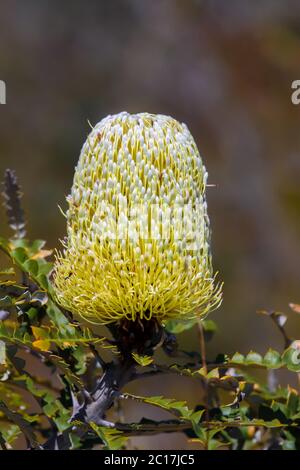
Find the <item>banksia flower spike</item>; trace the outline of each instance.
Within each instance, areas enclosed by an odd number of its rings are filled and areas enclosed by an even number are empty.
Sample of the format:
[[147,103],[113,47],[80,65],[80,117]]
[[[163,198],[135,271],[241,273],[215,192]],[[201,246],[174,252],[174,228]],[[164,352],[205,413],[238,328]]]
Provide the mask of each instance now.
[[106,117],[95,126],[83,146],[75,173],[71,194],[68,198],[67,231],[63,253],[57,255],[53,279],[54,289],[57,301],[65,308],[87,320],[96,324],[104,324],[121,320],[148,320],[152,318],[161,323],[171,319],[186,320],[205,317],[208,312],[218,307],[221,301],[221,286],[215,283],[211,262],[209,222],[205,197],[207,174],[193,138],[186,126],[167,116],[144,113],[133,115],[124,112],[113,116]]

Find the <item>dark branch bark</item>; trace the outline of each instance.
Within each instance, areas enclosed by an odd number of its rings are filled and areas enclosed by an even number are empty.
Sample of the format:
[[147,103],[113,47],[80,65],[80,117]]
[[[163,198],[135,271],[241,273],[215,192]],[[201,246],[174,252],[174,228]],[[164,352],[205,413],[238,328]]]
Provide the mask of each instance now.
[[7,418],[18,426],[23,434],[26,440],[30,445],[31,448],[40,448],[40,446],[34,432],[33,432],[31,427],[29,423],[19,414],[15,412],[10,410],[5,404],[5,403],[1,401],[0,404],[0,411],[1,411],[5,414]]
[[5,440],[3,437],[2,433],[0,431],[0,446],[2,450],[8,450]]
[[[51,437],[43,446],[44,449],[69,449],[71,446],[69,437],[70,431],[75,432],[78,437],[83,438],[90,429],[89,423],[92,422],[98,425],[117,429],[116,424],[105,420],[105,414],[119,396],[123,387],[137,377],[136,370],[138,366],[132,356],[132,352],[136,352],[141,355],[146,354],[153,354],[155,347],[160,344],[163,337],[163,331],[160,325],[155,321],[144,323],[140,321],[132,323],[128,326],[127,321],[119,324],[114,324],[109,326],[110,330],[114,337],[114,341],[120,353],[115,362],[106,363],[102,364],[103,372],[102,376],[98,379],[95,387],[93,391],[81,390],[76,395],[72,392],[73,410],[70,428],[62,433]],[[78,422],[83,423],[78,426]],[[152,432],[152,428],[147,431]],[[119,426],[123,426],[120,422]]]

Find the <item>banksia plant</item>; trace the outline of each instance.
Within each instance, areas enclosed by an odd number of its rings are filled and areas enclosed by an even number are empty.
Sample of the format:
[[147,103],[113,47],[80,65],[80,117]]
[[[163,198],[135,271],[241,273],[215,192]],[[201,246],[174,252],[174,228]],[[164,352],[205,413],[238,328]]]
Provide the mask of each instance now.
[[[57,254],[54,264],[51,260],[52,250],[45,249],[43,240],[26,240],[25,219],[21,201],[22,193],[14,171],[6,170],[2,187],[3,201],[12,235],[9,239],[0,236],[0,252],[10,261],[6,269],[0,269],[0,449],[107,449],[111,450],[136,448],[135,436],[144,436],[165,433],[184,433],[200,449],[300,449],[300,398],[297,389],[277,383],[276,368],[294,375],[295,384],[300,371],[300,341],[290,337],[285,324],[287,316],[274,310],[260,312],[270,318],[282,335],[284,350],[269,349],[262,355],[252,350],[248,354],[220,352],[217,356],[208,357],[205,343],[212,338],[216,326],[212,320],[204,320],[205,315],[220,304],[222,290],[214,281],[209,244],[209,223],[205,199],[206,171],[187,127],[168,117],[143,114],[133,116],[123,113],[105,119],[94,128],[83,147],[76,171],[67,214],[68,233],[62,254]],[[169,383],[163,379],[154,381],[156,395],[136,395],[126,387],[134,381],[177,374],[178,386],[171,382],[175,397],[163,397],[161,387]],[[199,329],[199,347],[194,351],[183,349],[176,335],[191,328]],[[197,383],[196,406],[185,402],[185,388],[181,386],[182,376]],[[146,404],[145,413],[139,420],[132,420],[128,400]],[[161,418],[148,416],[149,406],[163,411]],[[100,330],[81,321],[81,317],[93,323],[107,325]],[[300,311],[299,304],[289,304],[296,313]],[[160,345],[159,363],[155,351]]]
[[68,198],[67,233],[63,253],[57,255],[53,278],[55,294],[59,304],[73,313],[94,324],[105,324],[122,320],[134,321],[156,319],[161,325],[171,319],[184,321],[203,317],[219,305],[221,300],[221,290],[213,274],[210,250],[210,233],[205,194],[207,173],[193,138],[185,124],[181,124],[171,117],[144,113],[133,115],[124,112],[119,114],[106,117],[95,126],[83,146],[75,173],[72,191]]

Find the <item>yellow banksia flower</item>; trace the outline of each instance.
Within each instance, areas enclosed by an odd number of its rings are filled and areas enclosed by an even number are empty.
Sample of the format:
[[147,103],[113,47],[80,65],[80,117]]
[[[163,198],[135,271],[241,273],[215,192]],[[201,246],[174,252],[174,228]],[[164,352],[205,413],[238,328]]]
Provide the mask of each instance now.
[[167,116],[144,113],[133,115],[124,112],[102,119],[93,129],[83,146],[75,173],[71,194],[67,199],[69,206],[67,213],[67,232],[63,252],[57,254],[53,279],[55,295],[60,305],[86,320],[100,325],[121,320],[149,320],[153,318],[162,323],[170,319],[183,320],[202,318],[210,311],[218,307],[221,301],[221,286],[215,283],[211,262],[209,221],[205,196],[207,173],[192,136],[186,126]]

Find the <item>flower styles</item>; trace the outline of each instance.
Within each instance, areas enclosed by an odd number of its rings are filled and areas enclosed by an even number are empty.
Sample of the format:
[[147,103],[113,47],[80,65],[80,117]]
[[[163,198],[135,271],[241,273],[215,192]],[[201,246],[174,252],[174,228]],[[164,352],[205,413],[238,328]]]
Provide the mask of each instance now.
[[161,323],[171,319],[188,320],[198,317],[202,318],[210,311],[218,307],[221,301],[221,286],[216,284],[212,269],[210,249],[210,234],[205,195],[207,173],[192,136],[186,126],[168,116],[143,113],[133,115],[124,112],[102,119],[93,129],[83,146],[75,172],[71,195],[67,198],[69,206],[67,213],[67,236],[62,253],[57,254],[54,271],[53,284],[56,298],[60,305],[94,324],[104,324],[124,319],[131,321],[155,319]]

